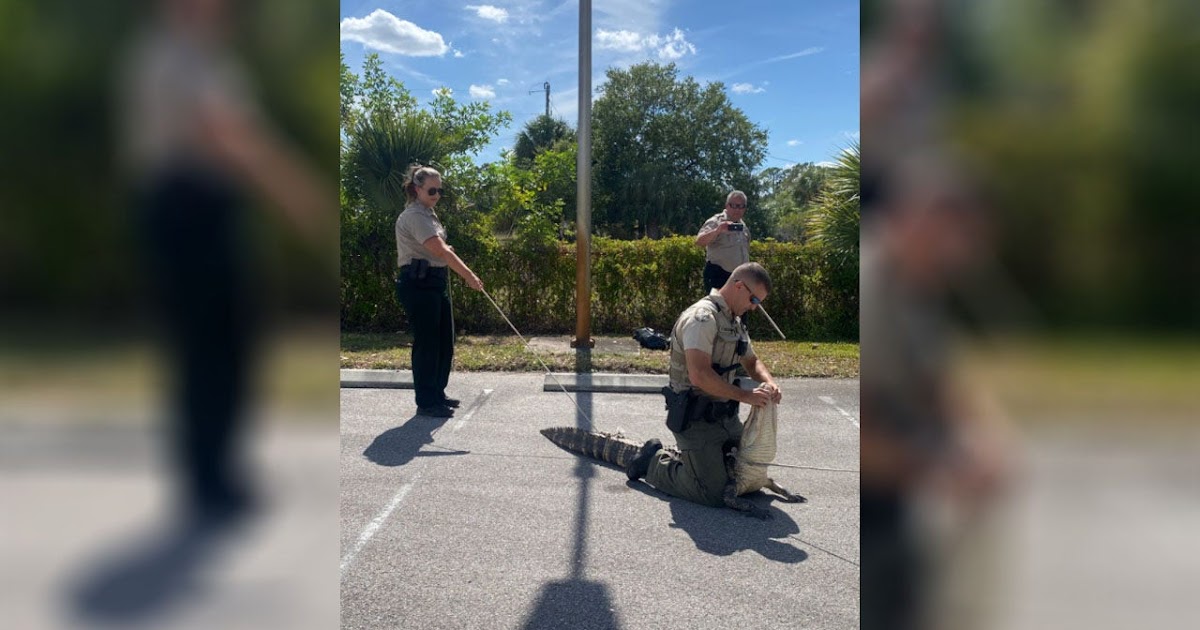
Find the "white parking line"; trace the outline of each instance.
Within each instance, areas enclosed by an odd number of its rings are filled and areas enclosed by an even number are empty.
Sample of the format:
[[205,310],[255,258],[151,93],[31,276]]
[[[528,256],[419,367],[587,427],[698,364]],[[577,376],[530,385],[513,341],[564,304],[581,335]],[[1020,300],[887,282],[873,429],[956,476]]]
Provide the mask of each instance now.
[[[382,526],[392,513],[400,506],[404,499],[420,477],[422,471],[417,468],[411,481],[403,485],[393,497],[389,503],[364,529],[360,535],[354,547],[342,560],[340,566],[340,572],[344,573],[346,568],[350,565],[356,556]],[[467,414],[455,424],[452,431],[456,431],[464,425],[484,403],[494,390],[490,389],[484,389],[482,395],[471,407]],[[412,464],[416,464],[415,460]]]
[[385,509],[370,522],[364,529],[352,551],[343,558],[340,567],[340,572],[344,572],[355,557],[379,529],[389,516],[400,504],[409,492],[419,477],[419,472],[412,481],[402,486]]
[[473,405],[469,412],[460,420],[455,425],[451,431],[455,432],[460,429],[474,414],[482,405],[494,390],[490,389],[485,389],[477,404]]
[[857,428],[861,428],[858,419],[848,412],[837,405],[832,397],[828,396],[819,396],[819,399],[833,407],[852,423]]

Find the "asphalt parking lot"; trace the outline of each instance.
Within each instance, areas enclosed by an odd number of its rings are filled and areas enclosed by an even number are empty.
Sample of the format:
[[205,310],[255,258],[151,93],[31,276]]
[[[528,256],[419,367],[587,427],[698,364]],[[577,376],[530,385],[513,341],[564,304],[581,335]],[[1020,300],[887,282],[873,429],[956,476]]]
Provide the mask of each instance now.
[[763,493],[751,496],[775,517],[765,523],[728,510],[699,506],[661,494],[643,483],[629,483],[620,470],[563,451],[537,432],[548,426],[572,426],[621,431],[638,441],[657,436],[669,444],[660,395],[578,392],[578,410],[561,391],[543,391],[544,374],[455,373],[448,393],[464,401],[454,419],[417,417],[411,389],[342,389],[341,412],[342,628],[548,628],[767,627],[857,628],[859,619],[858,380],[794,379],[782,381],[778,454],[772,476],[782,485],[809,498],[806,504],[784,504]]

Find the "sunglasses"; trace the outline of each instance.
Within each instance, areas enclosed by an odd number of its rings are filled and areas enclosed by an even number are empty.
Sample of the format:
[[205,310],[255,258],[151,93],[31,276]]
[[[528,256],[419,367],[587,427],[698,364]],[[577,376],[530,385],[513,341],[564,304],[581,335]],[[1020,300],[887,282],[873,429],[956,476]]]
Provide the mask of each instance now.
[[729,204],[729,207],[733,209],[742,209],[746,208],[746,204]]
[[446,188],[430,188],[426,190],[427,194],[433,196],[433,195],[440,196],[445,192]]
[[742,287],[746,289],[750,296],[750,300],[752,304],[757,305],[761,304],[761,301],[754,293],[745,282],[738,281],[741,283]]

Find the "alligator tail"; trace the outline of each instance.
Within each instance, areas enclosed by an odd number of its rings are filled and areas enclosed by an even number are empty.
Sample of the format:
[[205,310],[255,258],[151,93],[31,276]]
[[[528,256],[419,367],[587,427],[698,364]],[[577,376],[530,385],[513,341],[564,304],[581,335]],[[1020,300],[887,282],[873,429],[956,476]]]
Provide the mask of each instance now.
[[622,468],[638,454],[642,444],[630,440],[620,433],[595,432],[572,427],[552,427],[539,431],[546,437],[557,445],[566,450],[606,462]]

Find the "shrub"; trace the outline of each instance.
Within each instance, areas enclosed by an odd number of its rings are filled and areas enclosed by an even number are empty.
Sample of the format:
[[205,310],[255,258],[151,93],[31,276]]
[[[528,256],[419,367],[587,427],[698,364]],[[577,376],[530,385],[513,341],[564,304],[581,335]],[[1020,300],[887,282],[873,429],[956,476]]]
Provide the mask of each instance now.
[[[594,334],[627,334],[644,325],[668,332],[680,311],[703,296],[704,249],[697,247],[691,235],[653,240],[646,239],[627,241],[596,237],[592,243],[592,317]],[[474,241],[473,256],[464,258],[480,276],[487,290],[523,334],[572,334],[575,328],[575,244],[518,239],[501,242],[488,239]],[[774,288],[765,305],[772,318],[789,338],[818,339],[858,339],[858,273],[833,264],[822,248],[808,243],[752,242],[751,257],[771,272]],[[342,328],[348,331],[403,330],[407,325],[403,312],[395,300],[391,277],[365,277],[366,265],[345,265],[344,271],[359,272],[342,278]],[[451,285],[457,331],[474,334],[505,333],[510,329],[484,295],[466,288],[455,279]],[[753,338],[766,339],[777,336],[763,317],[754,313],[747,318]],[[453,230],[448,236],[451,243],[456,242]]]

